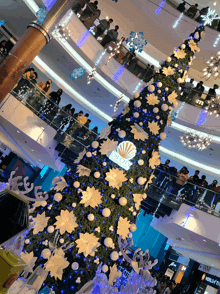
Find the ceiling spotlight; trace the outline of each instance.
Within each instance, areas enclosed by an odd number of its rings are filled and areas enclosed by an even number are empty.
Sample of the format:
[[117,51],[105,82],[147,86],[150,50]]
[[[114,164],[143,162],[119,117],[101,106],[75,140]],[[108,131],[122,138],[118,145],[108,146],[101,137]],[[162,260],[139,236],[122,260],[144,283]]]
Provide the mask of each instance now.
[[204,240],[203,238],[203,242],[206,242],[205,238]]
[[19,133],[21,132],[17,130],[17,133]]

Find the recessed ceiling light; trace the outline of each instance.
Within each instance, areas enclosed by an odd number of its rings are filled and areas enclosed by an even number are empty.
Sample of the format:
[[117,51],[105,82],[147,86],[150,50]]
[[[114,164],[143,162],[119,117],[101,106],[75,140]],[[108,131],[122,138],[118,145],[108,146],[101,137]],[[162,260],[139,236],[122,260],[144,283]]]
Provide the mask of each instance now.
[[35,150],[31,149],[32,152]]
[[111,107],[114,105],[110,104],[110,108]]
[[203,238],[203,242],[206,242],[205,238],[204,240]]
[[21,132],[17,130],[17,133],[19,133]]

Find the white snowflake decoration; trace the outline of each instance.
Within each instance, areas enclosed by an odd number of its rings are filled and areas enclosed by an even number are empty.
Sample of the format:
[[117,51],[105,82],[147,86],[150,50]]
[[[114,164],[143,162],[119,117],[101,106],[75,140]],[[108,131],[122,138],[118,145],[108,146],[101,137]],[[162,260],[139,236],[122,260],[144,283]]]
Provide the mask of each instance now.
[[126,43],[127,43],[131,52],[134,51],[142,52],[145,45],[147,45],[147,41],[145,40],[143,36],[144,36],[143,32],[135,33],[137,32],[131,32],[130,35],[130,37],[126,39]]
[[47,8],[45,7],[40,7],[36,14],[37,18],[37,23],[43,24],[45,19],[47,18],[47,14],[46,11],[47,13]]
[[216,14],[216,10],[211,10],[209,7],[208,11],[209,12],[205,15],[200,16],[202,17],[203,23],[204,26],[209,25],[211,26],[213,21],[217,19],[220,19],[220,17]]
[[86,70],[81,66],[78,68],[73,69],[73,71],[71,75],[70,75],[72,78],[74,80],[78,78],[79,78],[83,77],[84,73]]

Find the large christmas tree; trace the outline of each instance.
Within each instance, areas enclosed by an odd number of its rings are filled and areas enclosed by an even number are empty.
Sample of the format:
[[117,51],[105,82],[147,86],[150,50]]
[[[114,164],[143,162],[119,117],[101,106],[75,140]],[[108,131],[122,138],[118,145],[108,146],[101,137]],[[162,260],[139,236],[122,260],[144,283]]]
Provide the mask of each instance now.
[[[102,270],[109,274],[110,267],[122,259],[117,241],[120,234],[125,240],[129,233],[136,230],[135,221],[140,208],[141,201],[146,198],[145,189],[152,179],[151,174],[156,165],[160,164],[159,147],[160,141],[166,138],[164,130],[170,119],[170,115],[173,106],[177,106],[176,98],[182,93],[181,85],[187,77],[187,72],[196,51],[200,51],[197,45],[204,34],[204,27],[200,26],[185,40],[161,66],[158,72],[154,75],[152,83],[141,94],[135,93],[134,97],[124,108],[123,112],[100,132],[99,140],[93,142],[89,148],[81,153],[75,163],[65,176],[67,186],[61,192],[53,190],[49,193],[49,199],[40,206],[36,207],[33,214],[33,219],[36,223],[34,227],[29,233],[26,240],[25,253],[27,257],[32,251],[37,258],[36,265],[44,264],[49,273],[46,283],[58,293],[74,293],[95,276],[98,264],[102,262],[104,266]],[[53,250],[53,254],[49,257]]]

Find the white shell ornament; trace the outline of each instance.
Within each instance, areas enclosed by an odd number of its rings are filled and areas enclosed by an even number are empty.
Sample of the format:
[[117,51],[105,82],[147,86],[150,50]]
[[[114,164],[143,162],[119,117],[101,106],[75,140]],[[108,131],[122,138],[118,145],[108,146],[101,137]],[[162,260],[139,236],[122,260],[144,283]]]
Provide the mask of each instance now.
[[136,149],[135,145],[131,142],[127,141],[123,141],[125,142],[120,143],[117,149],[117,150],[121,157],[122,157],[129,160],[133,158],[136,154]]

